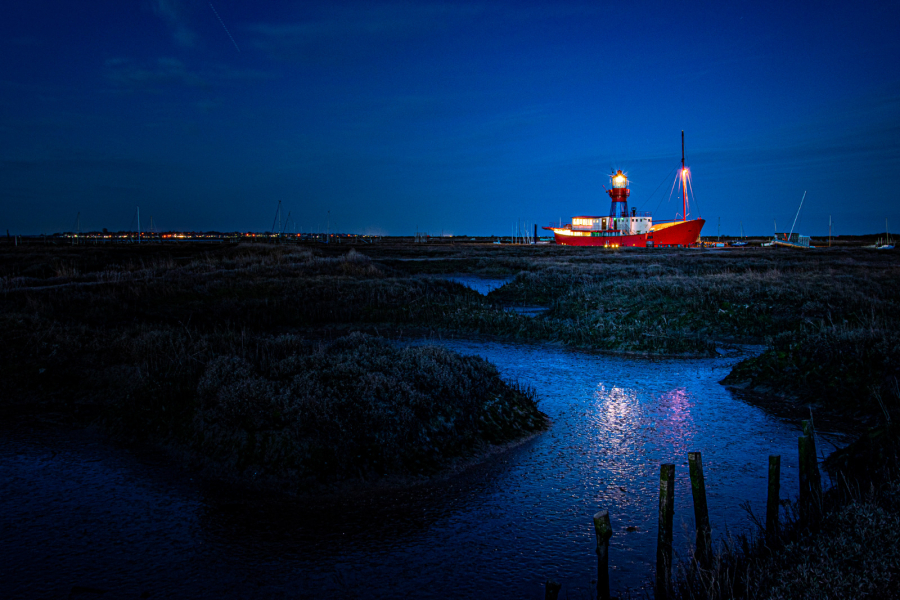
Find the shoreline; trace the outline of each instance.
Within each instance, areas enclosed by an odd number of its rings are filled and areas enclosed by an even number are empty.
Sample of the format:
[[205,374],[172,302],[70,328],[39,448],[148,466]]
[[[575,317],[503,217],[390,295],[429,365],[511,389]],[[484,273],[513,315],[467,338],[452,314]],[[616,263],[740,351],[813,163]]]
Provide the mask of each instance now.
[[816,424],[816,431],[821,430],[824,424],[832,432],[844,436],[859,437],[878,424],[878,416],[862,413],[853,414],[832,410],[819,404],[803,402],[799,397],[786,394],[780,394],[773,390],[762,392],[744,387],[739,383],[721,384],[742,400],[765,411],[766,413],[781,419],[796,423],[812,418]]
[[[113,453],[124,453],[132,455],[142,463],[156,469],[170,481],[184,483],[195,480],[204,488],[217,489],[232,496],[269,502],[279,499],[283,502],[307,501],[348,500],[373,494],[409,493],[419,489],[443,485],[459,478],[464,478],[528,444],[550,429],[549,418],[545,428],[500,444],[485,443],[462,456],[452,458],[444,468],[430,475],[390,475],[368,479],[351,478],[330,482],[318,482],[306,489],[290,490],[284,485],[273,485],[269,482],[225,475],[222,465],[188,449],[170,443],[128,439],[117,436],[95,422],[79,422],[68,418],[65,412],[18,411],[14,416],[6,414],[0,431],[29,428],[32,432],[51,431],[58,435],[88,438]],[[159,460],[160,455],[165,457],[163,465]]]

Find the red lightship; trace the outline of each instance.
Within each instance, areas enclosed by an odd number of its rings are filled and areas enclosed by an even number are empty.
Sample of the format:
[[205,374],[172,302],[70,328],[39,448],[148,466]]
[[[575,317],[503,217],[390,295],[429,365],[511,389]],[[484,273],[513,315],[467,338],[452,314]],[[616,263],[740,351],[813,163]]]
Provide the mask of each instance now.
[[611,176],[611,188],[607,192],[611,199],[609,216],[575,216],[570,224],[557,227],[551,225],[542,229],[554,231],[556,243],[564,245],[615,247],[685,247],[699,243],[701,230],[706,221],[701,218],[689,219],[687,189],[690,184],[690,174],[684,163],[684,134],[682,131],[682,166],[678,176],[683,200],[682,219],[653,223],[651,212],[639,212],[633,207],[629,214],[628,201],[630,194],[627,176],[620,170]]

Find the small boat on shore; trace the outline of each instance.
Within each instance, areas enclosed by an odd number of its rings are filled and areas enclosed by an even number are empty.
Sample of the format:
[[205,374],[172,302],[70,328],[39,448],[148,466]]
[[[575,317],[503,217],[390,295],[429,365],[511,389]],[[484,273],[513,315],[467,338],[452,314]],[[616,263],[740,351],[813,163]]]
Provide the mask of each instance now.
[[813,248],[810,244],[811,237],[805,236],[793,232],[793,230],[796,225],[803,203],[807,194],[805,190],[791,229],[789,233],[776,233],[772,241],[761,245],[766,246],[778,246],[803,249],[808,249]]
[[801,235],[798,233],[777,233],[771,243],[762,245],[771,246],[779,246],[804,249],[809,249],[813,247],[810,244],[810,237]]
[[735,247],[740,247],[747,246],[747,244],[744,233],[742,223],[742,221],[740,226],[741,230],[741,239],[738,241],[734,241],[730,244]]

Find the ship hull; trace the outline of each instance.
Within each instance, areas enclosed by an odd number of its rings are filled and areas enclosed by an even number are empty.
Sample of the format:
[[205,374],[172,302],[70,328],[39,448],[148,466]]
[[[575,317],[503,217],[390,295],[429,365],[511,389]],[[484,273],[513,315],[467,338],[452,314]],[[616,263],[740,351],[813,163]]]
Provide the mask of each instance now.
[[[608,232],[573,232],[567,228],[544,227],[554,232],[556,244],[572,246],[617,247],[684,247],[698,244],[700,237],[700,233],[705,222],[702,218],[686,221],[678,221],[653,225],[649,233],[630,235],[608,235]],[[572,235],[576,233],[581,235]]]
[[564,232],[568,230],[558,230],[555,228],[547,228],[553,230],[556,243],[561,245],[576,246],[617,247],[646,247],[647,234],[607,236],[573,235]]
[[666,247],[691,246],[699,243],[701,231],[705,223],[704,219],[699,218],[686,221],[676,221],[665,223],[659,223],[652,226],[648,236],[648,242],[652,242],[652,247]]

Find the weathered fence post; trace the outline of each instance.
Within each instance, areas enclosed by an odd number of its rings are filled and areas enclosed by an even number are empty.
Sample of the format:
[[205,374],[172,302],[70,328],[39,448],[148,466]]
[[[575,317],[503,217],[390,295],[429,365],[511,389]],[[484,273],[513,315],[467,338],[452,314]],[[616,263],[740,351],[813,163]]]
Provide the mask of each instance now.
[[696,535],[696,558],[701,565],[707,565],[711,555],[711,530],[709,519],[703,470],[701,452],[688,452],[690,478],[694,507]]
[[811,446],[809,457],[810,461],[809,468],[809,482],[812,501],[818,506],[822,497],[822,489],[821,476],[818,467],[818,463],[813,422],[810,420],[801,422],[804,435],[809,437]]
[[604,510],[596,513],[593,517],[593,522],[597,539],[596,553],[598,558],[597,571],[597,600],[610,600],[610,589],[608,565],[608,557],[609,543],[612,533],[611,525],[608,511]]
[[766,520],[766,538],[770,546],[774,544],[778,537],[779,521],[780,493],[780,455],[769,455],[768,483],[768,490]]
[[656,599],[661,600],[668,597],[671,585],[674,496],[674,478],[675,464],[662,464],[660,470],[659,514],[658,529],[656,573]]
[[548,579],[545,585],[545,600],[557,600],[561,588],[561,584]]

